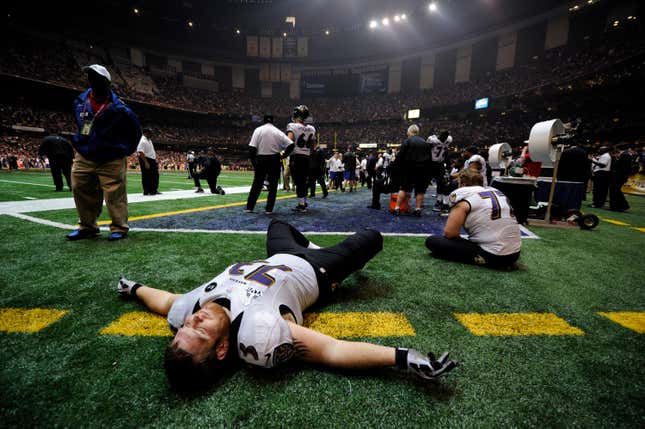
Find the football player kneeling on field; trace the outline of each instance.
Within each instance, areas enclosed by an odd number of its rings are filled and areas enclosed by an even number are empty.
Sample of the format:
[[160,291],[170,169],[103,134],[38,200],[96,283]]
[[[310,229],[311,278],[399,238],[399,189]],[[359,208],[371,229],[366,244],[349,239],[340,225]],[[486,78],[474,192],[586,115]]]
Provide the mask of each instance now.
[[264,368],[276,367],[295,359],[337,368],[369,368],[390,366],[412,372],[425,379],[434,379],[452,370],[457,364],[449,359],[446,352],[437,359],[432,353],[424,354],[412,349],[388,347],[367,343],[338,340],[302,326],[304,310],[319,300],[328,298],[337,285],[353,272],[360,269],[382,249],[382,235],[374,230],[366,230],[356,233],[335,246],[324,248],[317,247],[290,225],[273,219],[267,233],[267,259],[233,264],[219,275],[190,292],[180,295],[153,288],[121,278],[116,289],[122,295],[133,296],[142,301],[151,311],[167,317],[170,328],[176,334],[165,351],[165,368],[171,387],[181,390],[192,390],[206,387],[225,374],[230,365],[237,361]]
[[[513,267],[520,255],[521,243],[520,229],[505,195],[499,190],[489,187],[483,187],[483,176],[477,171],[470,169],[464,169],[459,172],[458,178],[459,188],[450,194],[449,200],[452,207],[442,236],[434,235],[427,238],[426,245],[433,255],[439,258],[460,262],[487,266],[502,269]],[[460,232],[462,227],[469,233],[468,239],[460,238]]]

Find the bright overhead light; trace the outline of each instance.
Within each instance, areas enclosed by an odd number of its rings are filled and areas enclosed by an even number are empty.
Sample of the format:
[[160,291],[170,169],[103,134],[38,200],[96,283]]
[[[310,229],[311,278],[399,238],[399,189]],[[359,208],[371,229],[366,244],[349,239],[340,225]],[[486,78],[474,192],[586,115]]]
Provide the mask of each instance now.
[[138,8],[134,8],[133,10],[134,14],[138,14],[137,15],[139,14],[139,10]]
[[434,2],[433,2],[429,4],[429,10],[432,12],[436,12],[437,10],[437,4]]
[[241,33],[240,29],[236,29],[235,32],[235,33],[239,35]]
[[382,23],[384,26],[388,26],[390,22],[388,17],[382,19]]
[[397,22],[399,22],[401,18],[400,17],[399,15],[395,15],[394,17],[394,21]]
[[402,14],[401,16],[401,20],[406,20],[407,18],[406,14]]
[[283,34],[283,37],[287,37],[287,33],[285,31]]
[[194,25],[192,21],[188,21],[188,27],[192,28]]
[[330,30],[326,29],[328,30],[325,30],[325,35],[329,36],[330,34]]
[[378,22],[375,20],[371,20],[369,24],[369,28],[372,29],[377,28],[378,26]]

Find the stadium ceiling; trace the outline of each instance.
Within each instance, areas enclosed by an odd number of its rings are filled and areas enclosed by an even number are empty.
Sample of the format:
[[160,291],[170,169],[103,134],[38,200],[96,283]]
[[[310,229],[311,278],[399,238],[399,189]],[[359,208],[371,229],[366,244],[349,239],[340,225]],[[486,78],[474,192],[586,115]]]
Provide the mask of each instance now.
[[[109,0],[50,2],[25,0],[4,4],[14,22],[20,21],[33,27],[67,29],[99,33],[105,37],[123,38],[143,34],[149,38],[207,46],[227,44],[231,37],[243,38],[246,34],[278,37],[288,35],[337,39],[341,44],[344,37],[366,37],[366,43],[379,43],[369,33],[386,33],[370,31],[370,22],[388,23],[388,32],[399,38],[402,44],[420,45],[427,40],[453,40],[544,12],[560,6],[566,7],[571,1],[553,0],[528,1],[508,0],[258,0],[182,0],[178,1],[134,0],[127,1]],[[295,17],[295,22],[285,22],[287,17]],[[395,19],[405,13],[406,19]]]

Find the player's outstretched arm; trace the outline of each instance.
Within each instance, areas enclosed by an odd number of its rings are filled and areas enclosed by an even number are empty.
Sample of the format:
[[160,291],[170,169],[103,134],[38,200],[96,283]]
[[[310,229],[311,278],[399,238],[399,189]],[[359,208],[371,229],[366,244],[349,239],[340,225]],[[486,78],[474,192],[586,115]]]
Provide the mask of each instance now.
[[117,285],[117,292],[123,296],[134,296],[144,303],[149,310],[162,316],[166,316],[175,300],[181,295],[175,294],[162,290],[153,288],[121,277]]
[[352,369],[383,367],[396,367],[401,370],[412,372],[424,379],[434,379],[452,370],[457,366],[456,362],[448,360],[448,353],[444,353],[438,360],[431,352],[426,355],[412,349],[388,347],[369,343],[339,340],[288,321],[296,348],[296,356],[305,361],[325,365],[330,367]]

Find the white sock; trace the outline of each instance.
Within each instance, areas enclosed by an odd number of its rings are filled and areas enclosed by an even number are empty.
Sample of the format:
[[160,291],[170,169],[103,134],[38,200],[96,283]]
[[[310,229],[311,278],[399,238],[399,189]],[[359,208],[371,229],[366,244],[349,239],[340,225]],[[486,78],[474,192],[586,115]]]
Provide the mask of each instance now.
[[305,204],[305,198],[300,198],[299,200],[299,204],[302,206],[306,205]]

